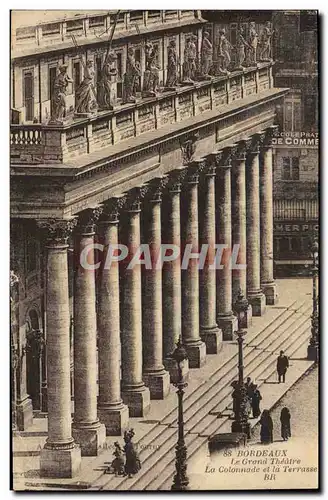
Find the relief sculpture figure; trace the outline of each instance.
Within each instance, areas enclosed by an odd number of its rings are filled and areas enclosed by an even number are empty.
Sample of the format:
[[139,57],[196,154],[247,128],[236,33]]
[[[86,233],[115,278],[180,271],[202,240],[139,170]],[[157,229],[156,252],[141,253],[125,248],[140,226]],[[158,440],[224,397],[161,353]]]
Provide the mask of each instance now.
[[209,38],[209,33],[205,31],[203,34],[202,44],[201,51],[201,71],[202,77],[208,77],[213,65],[213,46]]
[[88,114],[93,112],[97,110],[97,104],[95,96],[95,92],[93,87],[94,73],[93,62],[90,60],[88,60],[84,72],[84,78],[82,82],[76,91],[75,96],[75,112],[79,114]]
[[52,111],[51,116],[50,123],[62,123],[66,113],[66,92],[68,84],[74,81],[68,76],[67,71],[67,65],[63,65],[59,67],[59,73],[56,77],[54,84],[54,90],[52,100]]

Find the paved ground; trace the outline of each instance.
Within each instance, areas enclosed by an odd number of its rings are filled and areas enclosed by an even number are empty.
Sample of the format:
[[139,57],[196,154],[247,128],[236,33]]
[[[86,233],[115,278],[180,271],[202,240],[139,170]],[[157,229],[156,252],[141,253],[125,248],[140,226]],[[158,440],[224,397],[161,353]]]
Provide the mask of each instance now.
[[[210,489],[239,489],[305,489],[318,487],[318,414],[319,410],[318,395],[318,369],[314,368],[300,379],[284,396],[271,412],[274,425],[274,443],[270,445],[260,445],[260,425],[256,426],[253,431],[253,436],[247,447],[240,452],[236,449],[215,454],[210,457],[204,447],[202,458],[200,455],[188,466],[191,490]],[[280,433],[280,412],[283,406],[287,406],[292,414],[291,425],[292,437],[286,442],[282,441]],[[266,451],[275,455],[274,459],[263,456]],[[270,462],[275,459],[285,460],[279,464]],[[242,467],[250,469],[243,472],[237,469]]]

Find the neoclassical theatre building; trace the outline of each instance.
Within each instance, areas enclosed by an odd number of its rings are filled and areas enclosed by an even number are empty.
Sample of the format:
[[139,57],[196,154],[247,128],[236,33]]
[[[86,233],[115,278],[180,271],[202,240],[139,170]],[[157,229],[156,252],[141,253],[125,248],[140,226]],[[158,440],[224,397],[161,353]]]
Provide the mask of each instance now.
[[[171,356],[180,335],[189,357],[183,371],[189,376],[219,351],[223,342],[232,339],[238,323],[233,308],[240,289],[250,303],[244,326],[250,324],[252,315],[264,315],[266,306],[276,303],[277,293],[273,275],[273,209],[271,140],[275,132],[275,114],[288,90],[274,87],[270,42],[271,28],[264,15],[248,12],[248,17],[217,11],[214,18],[201,11],[90,11],[70,17],[54,12],[23,26],[23,16],[12,20],[11,111],[11,320],[13,423],[21,430],[28,428],[37,414],[48,414],[48,437],[40,458],[41,475],[71,477],[79,470],[81,455],[97,455],[106,435],[120,435],[127,426],[129,416],[143,417],[156,399],[164,399],[177,370]],[[129,260],[140,244],[149,244],[152,258],[163,244],[181,247],[181,258],[164,261],[163,269],[139,264],[129,269]],[[182,251],[187,247],[196,254],[205,243],[210,250],[202,270],[192,260],[181,270]],[[104,266],[107,249],[118,243],[126,245],[130,253],[122,262]],[[212,266],[214,244],[225,245],[221,266]],[[80,265],[80,254],[88,246],[88,263],[98,263],[96,272]],[[237,266],[229,266],[231,249],[238,247]]]

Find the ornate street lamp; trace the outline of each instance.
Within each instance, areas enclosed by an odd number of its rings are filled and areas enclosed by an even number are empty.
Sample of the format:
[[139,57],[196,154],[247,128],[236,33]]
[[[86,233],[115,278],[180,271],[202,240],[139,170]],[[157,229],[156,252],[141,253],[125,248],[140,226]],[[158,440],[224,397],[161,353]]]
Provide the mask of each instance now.
[[246,330],[241,327],[243,323],[249,305],[247,300],[244,296],[240,288],[235,306],[237,314],[238,322],[237,340],[238,344],[238,382],[235,386],[234,394],[235,400],[235,413],[231,428],[231,432],[241,432],[246,434],[249,439],[250,437],[250,425],[248,421],[248,397],[247,390],[244,383],[243,351],[243,343]]
[[317,286],[318,266],[319,246],[316,240],[313,243],[311,250],[312,258],[312,304],[311,329],[311,336],[308,348],[307,356],[309,360],[317,362],[319,361],[319,322],[318,307]]
[[171,357],[177,362],[178,370],[178,375],[177,382],[173,385],[177,387],[178,403],[178,441],[176,447],[176,460],[175,464],[176,470],[171,490],[178,491],[184,491],[188,490],[189,480],[187,476],[187,449],[185,444],[184,435],[183,404],[184,389],[188,384],[183,381],[182,369],[184,361],[188,359],[187,352],[182,343],[181,339],[180,337],[176,348]]

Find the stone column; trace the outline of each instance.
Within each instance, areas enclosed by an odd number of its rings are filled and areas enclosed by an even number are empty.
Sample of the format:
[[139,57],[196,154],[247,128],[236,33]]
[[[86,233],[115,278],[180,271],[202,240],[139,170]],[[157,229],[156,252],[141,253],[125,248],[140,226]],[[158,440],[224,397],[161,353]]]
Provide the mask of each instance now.
[[121,356],[120,323],[120,299],[119,276],[119,262],[109,260],[111,256],[115,255],[118,242],[118,227],[120,211],[124,205],[126,197],[112,198],[104,206],[104,211],[100,220],[104,247],[103,260],[100,273],[98,317],[98,328],[99,336],[98,347],[99,381],[98,413],[101,421],[106,425],[106,435],[120,435],[127,429],[129,421],[129,409],[123,402],[121,396],[120,368]]
[[259,144],[261,140],[261,134],[256,134],[253,138],[252,144],[249,151],[248,158],[248,164],[246,169],[247,173],[246,203],[247,215],[247,246],[246,250],[247,254],[247,297],[252,307],[253,316],[261,316],[265,310],[265,297],[260,287],[260,203],[259,180]]
[[[232,244],[233,252],[236,252],[236,258],[233,259],[234,263],[232,271],[232,285],[233,307],[238,295],[240,289],[246,298],[247,288],[246,272],[247,268],[246,251],[246,161],[247,141],[242,141],[237,145],[239,146],[233,161],[232,176],[231,180],[232,186]],[[249,304],[244,320],[242,328],[249,328],[252,322],[252,306]]]
[[260,194],[261,248],[261,287],[266,297],[266,305],[273,305],[277,303],[278,297],[276,288],[276,284],[273,278],[273,201],[272,156],[272,138],[276,127],[272,126],[267,130],[263,146],[262,145],[260,160]]
[[75,243],[75,257],[76,261],[74,289],[74,407],[73,436],[76,442],[80,444],[82,456],[95,456],[103,445],[105,441],[106,433],[105,426],[99,422],[97,415],[97,336],[95,278],[94,259],[94,245],[95,225],[101,213],[102,208],[86,209],[80,214]]
[[39,222],[40,227],[47,230],[48,237],[47,244],[47,272],[46,295],[47,364],[48,384],[48,438],[40,454],[40,473],[42,477],[65,478],[72,478],[79,473],[81,461],[81,451],[74,441],[71,430],[70,360],[70,343],[69,334],[70,322],[69,309],[67,239],[76,222],[74,219],[68,220],[51,219]]
[[135,264],[132,260],[140,245],[140,222],[141,200],[144,196],[146,191],[145,188],[137,188],[129,191],[127,202],[125,209],[126,220],[125,235],[125,242],[129,251],[129,255],[124,269],[122,269],[123,293],[122,336],[122,395],[124,403],[128,405],[129,409],[129,413],[131,417],[141,417],[145,415],[149,409],[150,405],[150,391],[145,385],[142,378],[142,312],[141,289],[141,271],[140,264]]
[[[189,364],[189,368],[199,368],[206,362],[206,348],[205,343],[200,339],[199,318],[199,276],[198,259],[190,259],[187,265],[183,269],[183,259],[181,272],[182,280],[182,338],[188,354]],[[189,166],[185,186],[184,208],[185,214],[185,218],[183,226],[182,249],[183,255],[185,255],[185,250],[188,244],[192,253],[199,253],[199,238],[198,233],[199,229],[198,214],[198,191],[199,173],[204,167],[204,161],[194,162]]]
[[[181,335],[181,253],[174,258],[163,263],[163,271],[162,275],[163,283],[163,342],[164,364],[165,368],[169,371],[172,382],[177,381],[178,376],[177,363],[171,356]],[[170,180],[167,188],[162,215],[163,222],[162,227],[163,233],[162,244],[174,245],[180,253],[181,248],[180,211],[180,202],[181,184],[186,176],[187,170],[184,166],[170,174]],[[186,380],[189,370],[189,363],[186,359],[182,367],[183,376]],[[172,251],[167,251],[168,255],[171,255]]]
[[163,359],[163,336],[162,313],[162,269],[158,262],[161,256],[161,213],[162,191],[169,180],[166,176],[159,179],[155,179],[149,183],[147,197],[144,208],[144,243],[148,244],[151,261],[151,269],[143,268],[143,281],[142,300],[143,314],[142,318],[143,322],[143,379],[150,391],[150,395],[151,399],[164,399],[169,392],[170,386],[170,377],[168,372],[164,370]]
[[223,152],[222,157],[217,172],[217,243],[225,246],[222,252],[222,258],[217,270],[217,322],[223,333],[223,340],[232,340],[234,331],[237,331],[237,320],[232,311],[232,282],[231,259],[232,230],[231,225],[231,157],[233,152],[231,148],[226,148]]
[[200,213],[200,241],[201,245],[208,245],[207,258],[202,269],[200,271],[200,333],[201,339],[205,342],[207,354],[217,354],[221,347],[222,337],[222,332],[218,327],[216,320],[216,281],[215,256],[216,251],[215,246],[216,241],[215,192],[216,160],[215,155],[211,155],[208,159],[203,175],[204,179],[202,194],[202,209]]

